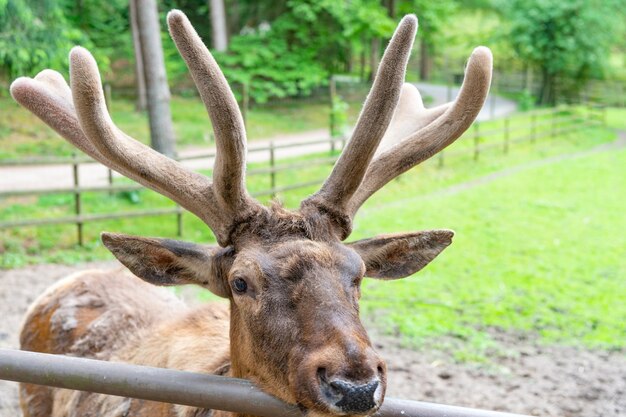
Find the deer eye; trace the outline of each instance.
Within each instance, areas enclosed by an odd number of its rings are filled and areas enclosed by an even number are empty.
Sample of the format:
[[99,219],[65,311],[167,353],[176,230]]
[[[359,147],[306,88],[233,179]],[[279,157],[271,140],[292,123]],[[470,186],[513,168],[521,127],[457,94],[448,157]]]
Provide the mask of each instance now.
[[232,282],[231,286],[236,293],[241,294],[245,293],[248,287],[247,283],[244,279],[240,278],[235,278]]

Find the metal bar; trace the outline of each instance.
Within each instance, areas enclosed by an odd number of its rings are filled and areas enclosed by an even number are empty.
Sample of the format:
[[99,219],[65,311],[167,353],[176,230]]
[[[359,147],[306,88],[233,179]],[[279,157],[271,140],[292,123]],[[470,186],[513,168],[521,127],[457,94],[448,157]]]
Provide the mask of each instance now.
[[[249,381],[227,377],[111,362],[65,356],[4,349],[0,349],[0,379],[70,389],[199,407],[209,409],[216,409],[264,417],[301,417],[305,414],[296,406],[285,403],[263,392]],[[379,417],[525,417],[513,414],[437,404],[387,398],[381,408],[375,415]]]

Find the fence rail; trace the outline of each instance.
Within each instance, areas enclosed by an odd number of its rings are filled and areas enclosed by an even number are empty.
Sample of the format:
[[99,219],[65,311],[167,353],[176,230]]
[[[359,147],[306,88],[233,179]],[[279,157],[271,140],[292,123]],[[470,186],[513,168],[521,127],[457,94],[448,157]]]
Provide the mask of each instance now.
[[[601,109],[588,107],[584,115],[569,111],[567,107],[558,107],[538,110],[487,122],[476,122],[460,141],[472,140],[472,145],[440,152],[438,156],[438,166],[443,167],[452,156],[470,155],[477,162],[486,151],[501,149],[503,154],[508,153],[513,145],[528,142],[534,143],[543,139],[569,133],[582,127],[603,122],[605,116]],[[62,188],[0,191],[0,199],[5,198],[59,194],[72,194],[74,199],[74,214],[55,218],[20,219],[0,222],[0,230],[13,229],[32,226],[38,227],[50,225],[71,224],[76,226],[77,240],[80,245],[84,244],[83,224],[123,218],[175,215],[178,237],[183,235],[183,209],[178,207],[91,214],[85,213],[82,197],[86,193],[107,193],[111,195],[116,192],[141,190],[145,188],[136,184],[115,184],[110,169],[107,186],[80,186],[80,164],[95,163],[92,159],[86,157],[74,158],[32,159],[21,161],[28,165],[66,165],[71,169],[74,186]],[[280,162],[276,157],[276,151],[301,146],[328,145],[324,148],[332,154],[327,157],[317,157],[306,161],[306,167],[320,166],[333,164],[337,157],[333,152],[345,146],[345,137],[338,137],[290,143],[270,143],[266,146],[251,146],[248,153],[267,153],[269,166],[250,169],[247,173],[248,177],[261,176],[268,176],[270,188],[257,190],[250,194],[255,197],[268,196],[274,197],[280,193],[321,184],[324,178],[282,185],[278,185],[277,174],[302,168],[303,162]],[[178,159],[183,160],[214,158],[215,152],[206,152]],[[18,161],[0,161],[0,167],[16,165]],[[490,129],[481,128],[482,124],[490,124]]]
[[[296,406],[285,403],[263,392],[249,381],[220,376],[102,361],[65,356],[6,349],[0,349],[0,379],[127,397],[235,412],[264,417],[302,417],[306,415]],[[386,398],[381,408],[374,416],[380,417],[527,417],[522,415],[430,403]]]

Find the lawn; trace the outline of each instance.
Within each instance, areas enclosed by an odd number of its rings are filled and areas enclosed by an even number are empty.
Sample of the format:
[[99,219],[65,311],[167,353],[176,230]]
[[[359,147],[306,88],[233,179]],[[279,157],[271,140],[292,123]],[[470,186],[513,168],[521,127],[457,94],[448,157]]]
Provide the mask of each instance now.
[[[575,131],[530,143],[513,144],[507,154],[501,146],[494,146],[481,153],[478,161],[472,160],[471,139],[455,144],[446,153],[444,166],[440,167],[437,159],[415,168],[376,194],[362,209],[356,219],[352,240],[387,232],[447,227],[456,231],[454,243],[431,265],[414,277],[390,282],[366,280],[362,305],[364,317],[385,332],[400,336],[408,345],[435,344],[454,351],[458,360],[483,360],[486,353],[500,349],[490,334],[501,329],[536,334],[544,341],[611,349],[626,348],[626,279],[626,247],[624,205],[626,201],[626,153],[624,149],[593,153],[587,151],[616,137],[608,128],[581,128]],[[175,237],[176,223],[173,216],[158,218],[122,219],[84,225],[88,244],[84,249],[75,246],[74,226],[52,226],[0,233],[3,267],[12,267],[34,262],[73,262],[110,257],[98,241],[98,231],[105,230],[146,235]],[[0,201],[0,219],[56,216],[72,212],[73,200],[71,195],[58,195],[22,200]],[[172,206],[167,200],[149,191],[142,191],[134,196],[124,193],[113,195],[86,194],[83,203],[88,213]],[[297,171],[278,174],[277,183],[283,185],[324,177],[330,171],[331,165],[311,166],[304,163]],[[200,242],[213,241],[212,233],[198,220],[187,213],[184,217],[184,239]],[[308,187],[279,195],[287,207],[297,207],[298,202],[317,188]],[[266,174],[249,178],[249,190],[266,189],[270,181]],[[606,113],[618,127],[624,116],[623,109]],[[305,157],[291,163],[306,162]]]
[[622,214],[626,199],[626,149],[559,161],[541,166],[529,164],[527,168],[476,186],[460,187],[447,193],[438,190],[427,193],[412,192],[408,183],[395,200],[368,207],[359,218],[357,237],[410,228],[450,228],[456,231],[454,243],[432,266],[410,279],[391,282],[368,281],[364,290],[366,314],[389,332],[404,335],[409,342],[418,344],[435,336],[451,336],[447,341],[458,349],[469,343],[473,348],[456,350],[460,356],[494,346],[489,330],[502,329],[536,333],[545,341],[556,341],[605,348],[623,348],[626,340],[626,240],[626,217]]

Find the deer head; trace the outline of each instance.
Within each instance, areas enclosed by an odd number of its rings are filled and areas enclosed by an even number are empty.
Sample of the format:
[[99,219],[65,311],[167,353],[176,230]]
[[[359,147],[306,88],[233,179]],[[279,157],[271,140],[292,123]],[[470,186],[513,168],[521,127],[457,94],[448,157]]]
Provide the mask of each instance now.
[[[10,87],[13,97],[77,147],[105,165],[166,196],[202,219],[213,231],[220,246],[212,247],[170,240],[103,233],[103,242],[134,274],[155,285],[197,284],[231,301],[231,376],[249,378],[273,395],[324,415],[371,414],[381,405],[385,390],[385,365],[373,349],[359,318],[360,285],[363,278],[399,279],[419,271],[451,243],[452,231],[436,230],[381,236],[350,243],[341,243],[351,234],[352,220],[360,206],[387,182],[448,146],[470,126],[484,103],[491,79],[491,54],[487,48],[478,47],[468,61],[464,84],[456,101],[433,109],[425,109],[418,91],[403,81],[418,21],[412,14],[402,20],[388,46],[352,136],[325,183],[318,192],[303,201],[298,211],[288,211],[276,203],[267,208],[250,197],[245,186],[246,137],[241,113],[222,72],[182,12],[174,10],[167,15],[170,32],[193,77],[211,119],[215,135],[217,152],[212,181],[143,145],[117,129],[107,112],[96,62],[86,49],[75,47],[70,54],[71,90],[59,73],[47,69],[32,79],[20,78]],[[376,155],[377,148],[383,136],[395,145]]]

